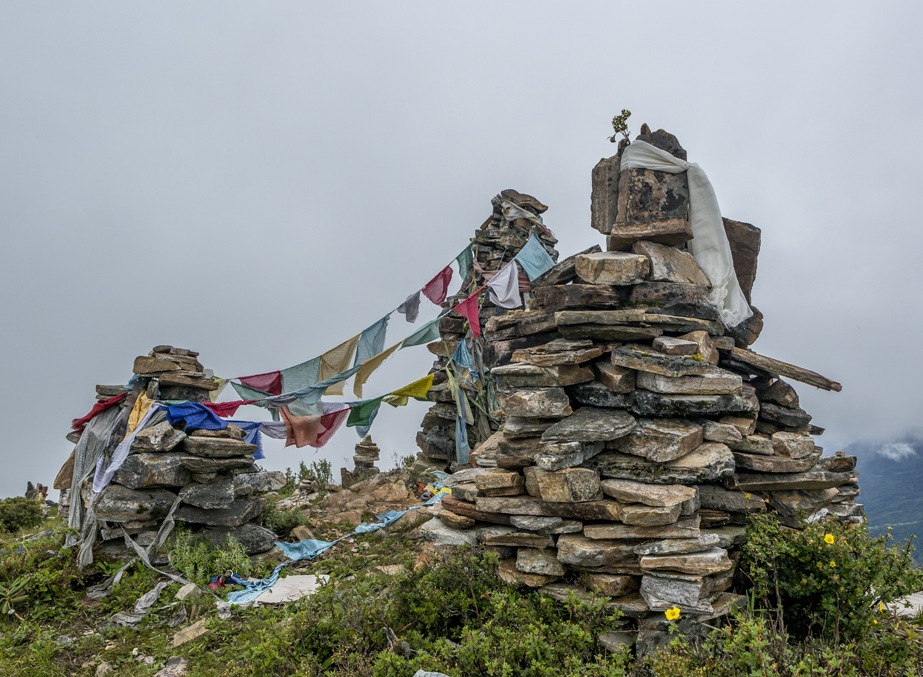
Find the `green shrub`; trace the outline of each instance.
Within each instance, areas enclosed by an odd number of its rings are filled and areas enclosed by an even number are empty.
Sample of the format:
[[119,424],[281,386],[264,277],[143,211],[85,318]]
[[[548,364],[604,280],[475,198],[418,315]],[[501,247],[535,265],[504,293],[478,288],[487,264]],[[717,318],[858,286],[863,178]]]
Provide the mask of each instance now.
[[785,628],[796,637],[822,635],[829,638],[857,639],[871,631],[881,613],[882,605],[891,603],[923,588],[923,571],[914,567],[910,541],[902,548],[889,543],[889,536],[871,537],[866,526],[828,522],[805,525],[801,531],[783,527],[773,515],[757,515],[751,519],[742,558],[743,572],[753,581],[755,598],[767,608],[781,611]]
[[42,505],[36,501],[20,497],[12,497],[0,500],[0,532],[9,533],[37,526],[42,523],[43,519]]
[[205,586],[213,576],[223,575],[228,569],[241,576],[248,576],[252,570],[252,564],[243,547],[234,537],[228,536],[218,547],[212,547],[208,541],[190,532],[181,525],[177,525],[172,534],[168,547],[168,556],[170,565],[182,573],[190,581]]
[[299,461],[299,468],[298,477],[299,483],[306,480],[312,480],[316,482],[321,491],[329,484],[333,483],[332,464],[327,460],[322,460],[312,463],[309,467],[305,465],[303,461]]
[[262,516],[263,526],[271,530],[276,533],[278,537],[284,539],[289,537],[292,530],[299,525],[306,525],[309,521],[307,516],[303,513],[302,509],[297,508],[283,509],[278,508],[273,502],[268,502],[265,508]]

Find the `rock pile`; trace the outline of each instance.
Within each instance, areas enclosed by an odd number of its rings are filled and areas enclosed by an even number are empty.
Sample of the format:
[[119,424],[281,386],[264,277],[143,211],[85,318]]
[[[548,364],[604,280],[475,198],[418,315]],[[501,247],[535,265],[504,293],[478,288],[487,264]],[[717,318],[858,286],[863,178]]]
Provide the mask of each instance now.
[[[251,556],[273,548],[275,534],[256,523],[262,512],[262,503],[254,494],[280,488],[286,483],[283,473],[255,471],[253,454],[257,447],[244,441],[245,432],[231,423],[225,430],[202,430],[168,423],[164,409],[158,409],[136,436],[128,455],[108,486],[96,497],[92,492],[92,477],[81,486],[81,497],[87,507],[96,499],[95,510],[105,551],[117,554],[123,529],[145,548],[152,542],[162,521],[178,497],[182,500],[174,515],[175,520],[202,531],[210,541],[218,542],[230,534],[239,540]],[[199,362],[197,352],[159,345],[148,355],[135,358],[131,388],[97,386],[97,398],[101,400],[124,392],[128,395],[121,403],[120,419],[125,419],[141,396],[157,401],[170,400],[208,401],[208,394],[219,387]],[[71,487],[73,470],[73,453],[56,480],[56,485]],[[121,441],[126,431],[115,423],[111,438]]]
[[341,468],[341,484],[345,489],[360,481],[366,478],[379,473],[380,469],[375,466],[375,462],[379,459],[380,449],[372,440],[369,434],[366,434],[364,438],[356,445],[354,459],[355,469],[351,472],[345,468]]
[[[748,514],[773,509],[790,527],[827,513],[853,520],[861,519],[854,457],[824,457],[813,439],[824,431],[813,425],[787,378],[837,392],[840,385],[816,373],[749,351],[763,324],[759,314],[737,327],[725,328],[708,299],[709,279],[684,245],[690,238],[686,176],[638,169],[618,173],[619,156],[602,161],[594,171],[593,224],[608,234],[608,252],[582,253],[558,265],[554,281],[535,287],[525,311],[497,312],[486,321],[490,375],[496,382],[503,424],[471,457],[482,469],[470,481],[456,484],[443,502],[443,516],[423,528],[431,541],[481,543],[502,553],[501,575],[510,582],[537,587],[551,595],[602,593],[630,619],[644,649],[668,640],[665,611],[679,609],[684,630],[727,612],[741,598],[729,592]],[[727,227],[738,276],[748,300],[756,271],[759,230],[744,223]],[[682,158],[686,157],[676,138],[662,131],[644,135],[647,141]]]
[[[472,242],[472,266],[462,273],[468,281],[479,286],[487,282],[521,250],[533,231],[556,262],[558,254],[554,247],[558,240],[541,224],[539,216],[548,208],[534,197],[507,189],[492,199],[492,213],[476,232]],[[452,463],[456,470],[456,422],[458,406],[445,373],[446,365],[467,333],[464,317],[453,310],[440,321],[440,340],[429,344],[428,348],[437,358],[432,371],[436,376],[428,397],[435,404],[425,416],[417,436],[417,444],[420,449],[416,470],[444,469]],[[470,406],[473,419],[467,419],[466,433],[469,446],[472,450],[497,430],[499,423],[488,414],[496,409],[496,392],[492,382],[478,382],[473,389],[467,389],[467,396],[479,399],[481,407]],[[483,372],[485,361],[495,361],[495,356],[484,354],[491,346],[481,337],[469,341],[474,364]],[[481,328],[492,317],[503,311],[488,303],[479,309]],[[443,308],[454,307],[474,290],[467,283],[456,296],[447,298]],[[520,289],[527,297],[530,288],[528,277],[520,272]]]

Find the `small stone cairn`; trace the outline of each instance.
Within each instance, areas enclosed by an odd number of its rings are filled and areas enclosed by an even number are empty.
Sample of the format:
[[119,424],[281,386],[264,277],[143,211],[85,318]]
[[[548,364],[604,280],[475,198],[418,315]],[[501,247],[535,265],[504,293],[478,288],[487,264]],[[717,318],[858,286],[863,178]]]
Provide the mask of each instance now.
[[[561,262],[533,287],[525,310],[496,313],[486,321],[490,377],[496,380],[503,425],[471,455],[478,467],[448,477],[452,493],[443,500],[441,516],[421,528],[426,538],[444,544],[479,543],[501,555],[500,574],[507,582],[536,588],[553,597],[599,594],[624,613],[624,634],[600,641],[637,641],[641,652],[669,642],[667,611],[679,610],[679,630],[693,633],[743,600],[731,590],[748,515],[772,509],[787,526],[798,528],[801,517],[862,520],[854,457],[824,455],[813,439],[823,433],[800,406],[798,395],[784,378],[838,392],[841,385],[820,375],[748,350],[763,326],[760,312],[737,327],[726,328],[707,299],[710,282],[684,244],[691,239],[687,176],[632,168],[620,173],[618,155],[601,161],[593,171],[592,225],[607,235],[607,250],[580,254]],[[725,220],[737,274],[748,301],[755,277],[760,231],[749,224]],[[685,160],[686,154],[675,137],[661,130],[652,134],[645,126],[641,138]]]
[[[548,207],[533,197],[508,188],[492,199],[492,214],[478,229],[472,241],[472,257],[483,273],[473,267],[463,273],[469,281],[482,285],[517,254],[534,232],[553,259],[557,261],[558,253],[554,248],[558,240],[548,231],[538,227],[528,218],[507,218],[502,208],[505,202],[538,218]],[[435,404],[425,416],[416,438],[420,452],[414,469],[420,471],[432,469],[443,470],[454,463],[453,469],[459,469],[455,459],[455,425],[457,410],[445,373],[446,364],[467,332],[465,318],[453,311],[440,320],[440,339],[427,346],[437,358],[432,370],[435,375],[434,386],[427,397]],[[474,421],[468,421],[466,432],[469,445],[472,450],[498,430],[499,424],[480,408],[472,406]],[[493,362],[497,359],[492,355],[483,355],[493,347],[482,337],[471,341],[473,358],[477,363]],[[486,302],[480,309],[481,331],[490,318],[504,311]],[[470,283],[443,304],[444,308],[454,307],[473,291]],[[496,404],[496,390],[492,381],[486,384],[485,402]],[[528,294],[529,278],[520,272],[520,290]]]
[[[183,499],[173,517],[216,544],[230,534],[239,540],[251,556],[273,548],[275,534],[257,524],[262,512],[262,503],[254,494],[281,488],[285,483],[284,474],[276,472],[255,471],[253,454],[257,447],[244,441],[245,432],[232,424],[220,431],[186,429],[183,424],[171,425],[166,419],[166,413],[162,410],[154,413],[146,425],[137,435],[123,464],[100,495],[95,511],[100,522],[101,550],[109,555],[120,555],[127,551],[122,541],[122,528],[144,548],[152,542],[162,521],[178,496]],[[123,411],[132,407],[142,392],[151,399],[204,402],[218,386],[198,361],[198,353],[170,346],[158,346],[147,355],[135,359],[133,370],[138,377],[129,391],[122,386],[96,386],[97,400],[104,400],[126,391],[128,395],[120,405]],[[73,452],[56,479],[54,487],[62,489],[62,502],[70,503],[69,490],[74,468]],[[82,498],[87,506],[92,499],[92,477],[82,487]],[[72,432],[67,438],[75,442],[80,438]]]
[[351,472],[345,468],[341,468],[341,483],[343,487],[348,488],[354,484],[373,475],[380,473],[380,469],[374,463],[379,460],[380,449],[372,440],[370,435],[366,434],[364,438],[356,445],[354,459],[355,469]]

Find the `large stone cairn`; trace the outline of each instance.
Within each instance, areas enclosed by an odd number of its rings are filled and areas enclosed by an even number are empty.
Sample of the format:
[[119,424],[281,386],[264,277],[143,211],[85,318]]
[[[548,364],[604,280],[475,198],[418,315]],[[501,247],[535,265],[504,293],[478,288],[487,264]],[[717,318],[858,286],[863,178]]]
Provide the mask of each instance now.
[[[275,534],[257,524],[262,512],[262,502],[253,494],[279,488],[286,482],[282,473],[255,471],[253,454],[257,446],[244,442],[245,432],[232,424],[220,431],[187,429],[183,424],[170,425],[163,410],[158,410],[137,435],[123,464],[101,495],[94,511],[101,522],[102,551],[111,554],[120,554],[124,547],[120,541],[123,529],[144,547],[152,542],[162,521],[178,496],[183,499],[173,517],[217,544],[229,534],[238,539],[251,556],[273,548]],[[150,354],[136,358],[133,371],[138,376],[121,407],[131,408],[143,391],[150,399],[208,402],[210,392],[219,388],[198,360],[198,353],[169,346],[157,346]],[[104,400],[126,391],[123,386],[97,386],[97,400]],[[56,481],[56,488],[70,487],[67,465],[73,473],[73,454]],[[85,504],[92,500],[91,479],[81,490]]]
[[[680,630],[693,633],[701,623],[725,614],[743,598],[730,592],[748,515],[772,509],[788,527],[799,527],[799,517],[861,520],[854,456],[824,456],[813,438],[823,433],[800,406],[797,393],[780,375],[832,391],[841,386],[817,374],[748,351],[763,326],[759,313],[735,329],[726,329],[707,300],[709,280],[684,245],[690,238],[687,176],[632,168],[619,174],[619,155],[601,161],[593,171],[592,225],[607,235],[607,251],[583,253],[562,261],[534,287],[525,311],[493,312],[484,329],[504,423],[471,456],[479,468],[462,472],[443,504],[442,516],[422,528],[429,539],[444,543],[478,542],[501,555],[500,575],[508,582],[538,588],[552,596],[604,594],[625,614],[625,632],[639,633],[639,647],[644,651],[668,641],[666,610],[680,609]],[[738,276],[748,300],[755,276],[760,231],[749,224],[725,221]],[[686,154],[673,135],[643,129],[643,139],[685,160]]]
[[[506,201],[538,217],[548,209],[534,197],[507,189],[492,200],[492,213],[476,232],[472,242],[473,259],[486,275],[473,268],[463,272],[468,282],[457,295],[447,298],[443,308],[453,307],[466,298],[474,289],[471,284],[483,285],[494,272],[508,264],[526,243],[533,231],[553,259],[557,260],[558,254],[554,247],[557,241],[551,233],[537,227],[527,218],[506,219],[501,204]],[[457,410],[445,373],[446,366],[461,340],[471,333],[466,328],[466,319],[453,310],[440,321],[440,339],[426,346],[437,358],[433,366],[434,385],[427,398],[436,403],[425,416],[416,438],[419,451],[416,470],[460,468],[454,460],[456,452],[455,425]],[[471,406],[474,420],[467,422],[467,437],[470,448],[474,449],[498,429],[499,422],[489,414],[495,407],[480,408]],[[478,364],[488,366],[498,360],[493,351],[497,348],[482,337],[471,340],[473,360]],[[505,311],[486,302],[480,309],[481,332],[489,319]],[[484,402],[496,405],[496,390],[493,382],[485,380]],[[520,270],[520,288],[528,298],[529,280]]]

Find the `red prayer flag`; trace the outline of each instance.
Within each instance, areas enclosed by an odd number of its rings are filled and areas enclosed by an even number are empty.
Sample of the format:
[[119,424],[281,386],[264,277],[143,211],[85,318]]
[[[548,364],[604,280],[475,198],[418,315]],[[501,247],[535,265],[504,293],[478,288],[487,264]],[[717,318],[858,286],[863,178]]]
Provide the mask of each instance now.
[[292,415],[286,405],[279,410],[286,427],[286,447],[294,445],[298,448],[309,446],[320,448],[324,446],[343,424],[348,417],[351,408],[347,405],[342,409],[321,415],[301,416]]
[[89,421],[99,414],[122,401],[127,397],[127,393],[122,393],[113,397],[95,404],[86,416],[72,420],[72,429],[81,433]]
[[238,379],[243,385],[276,395],[282,394],[282,375],[280,370],[266,373],[248,376],[239,377]]
[[431,301],[437,305],[442,304],[446,298],[448,289],[453,273],[452,268],[448,266],[438,274],[429,282],[423,288],[422,293]]
[[263,400],[240,400],[236,401],[217,403],[205,402],[201,403],[207,408],[214,412],[218,416],[226,418],[234,416],[240,406],[261,401]]
[[478,294],[481,290],[479,289],[463,301],[457,305],[454,309],[464,316],[468,321],[474,338],[477,338],[480,334],[478,307]]

